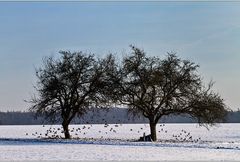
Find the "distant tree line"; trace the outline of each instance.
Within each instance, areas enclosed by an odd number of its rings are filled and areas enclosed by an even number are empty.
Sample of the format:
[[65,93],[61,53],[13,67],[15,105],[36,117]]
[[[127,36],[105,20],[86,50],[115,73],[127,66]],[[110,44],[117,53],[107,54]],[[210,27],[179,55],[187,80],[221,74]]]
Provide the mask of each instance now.
[[180,58],[175,54],[169,53],[164,58],[147,56],[144,50],[131,46],[132,53],[119,60],[114,55],[110,54],[102,58],[97,58],[92,54],[80,52],[60,51],[60,58],[46,57],[43,61],[43,65],[36,70],[37,81],[36,88],[37,94],[31,100],[32,106],[30,110],[38,115],[45,117],[53,122],[61,122],[66,139],[71,138],[68,127],[75,117],[81,117],[94,108],[110,108],[114,105],[125,105],[131,113],[137,116],[141,116],[147,119],[150,126],[151,138],[153,141],[157,141],[156,130],[156,125],[163,117],[171,115],[187,115],[191,118],[196,119],[200,125],[211,125],[215,123],[224,121],[228,109],[224,103],[220,95],[212,90],[212,81],[207,85],[204,84],[202,78],[197,71],[199,66],[189,60],[184,60]]
[[[80,118],[77,117],[73,119],[72,124],[106,124],[104,123],[111,124],[124,124],[145,123],[143,124],[148,123],[147,119],[143,117],[134,116],[134,117],[130,114],[129,113],[127,109],[117,108],[112,108],[108,110],[103,109],[96,111],[90,111],[85,114]],[[54,123],[47,120],[45,120],[44,116],[35,117],[35,113],[31,112],[10,111],[8,112],[0,112],[0,125],[37,125],[50,124],[48,125],[55,124],[61,124],[61,122],[54,122]],[[174,115],[170,116],[167,116],[163,118],[158,122],[160,123],[197,123],[198,121],[191,118],[190,119],[188,115]],[[240,111],[229,111],[227,114],[226,121],[225,119],[224,123],[240,123]]]

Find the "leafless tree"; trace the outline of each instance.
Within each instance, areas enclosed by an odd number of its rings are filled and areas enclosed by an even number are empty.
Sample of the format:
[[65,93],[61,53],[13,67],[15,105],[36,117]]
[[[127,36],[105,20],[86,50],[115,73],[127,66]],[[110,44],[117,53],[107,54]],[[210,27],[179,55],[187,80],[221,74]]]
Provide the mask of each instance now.
[[34,105],[29,109],[35,112],[39,115],[45,115],[49,119],[53,121],[61,120],[64,131],[65,139],[71,138],[68,128],[69,125],[75,116],[80,116],[87,112],[90,108],[95,107],[100,107],[106,103],[107,103],[107,99],[104,97],[103,92],[106,86],[110,85],[107,81],[109,80],[106,74],[108,63],[108,58],[104,59],[100,59],[96,60],[94,55],[89,54],[85,54],[81,52],[76,52],[72,53],[67,51],[60,51],[61,56],[59,59],[55,59],[52,57],[48,57],[43,60],[43,66],[36,70],[36,75],[38,80],[36,86],[37,93],[37,97],[33,97],[30,102]]
[[144,51],[131,45],[132,54],[125,57],[120,65],[115,67],[113,78],[114,82],[114,91],[112,91],[112,98],[114,101],[128,106],[131,112],[138,113],[149,119],[149,121],[152,141],[157,141],[156,129],[156,125],[160,119],[164,116],[172,114],[188,114],[192,117],[198,119],[199,124],[214,124],[215,122],[219,122],[223,120],[226,114],[226,107],[219,94],[212,91],[212,82],[206,87],[203,83],[202,79],[197,72],[199,66],[188,60],[182,60],[174,54],[168,54],[164,60],[157,57],[147,57]]

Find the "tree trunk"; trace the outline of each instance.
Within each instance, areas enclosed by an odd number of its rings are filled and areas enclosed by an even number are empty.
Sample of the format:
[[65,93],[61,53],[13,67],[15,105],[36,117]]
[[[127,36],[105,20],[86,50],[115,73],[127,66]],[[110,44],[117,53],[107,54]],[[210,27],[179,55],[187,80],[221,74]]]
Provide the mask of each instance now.
[[156,123],[150,121],[150,125],[151,139],[154,141],[158,140],[157,139],[156,128]]
[[68,127],[69,126],[69,122],[64,121],[62,124],[64,132],[65,138],[66,139],[70,139],[71,138]]

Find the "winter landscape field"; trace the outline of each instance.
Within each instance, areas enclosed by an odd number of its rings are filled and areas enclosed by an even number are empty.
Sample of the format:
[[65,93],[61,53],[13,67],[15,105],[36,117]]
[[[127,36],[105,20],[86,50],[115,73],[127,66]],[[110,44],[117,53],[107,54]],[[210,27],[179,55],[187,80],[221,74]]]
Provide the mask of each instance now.
[[103,161],[107,160],[132,161],[138,160],[157,161],[174,161],[178,160],[191,161],[224,161],[222,160],[237,161],[240,159],[240,124],[219,124],[213,127],[209,127],[209,130],[196,124],[158,124],[157,128],[158,132],[158,142],[141,142],[137,140],[144,134],[149,134],[149,128],[148,124],[113,124],[107,125],[100,124],[88,125],[70,125],[70,131],[73,139],[69,140],[62,139],[61,126],[57,125],[5,126],[0,126],[0,160],[6,161],[23,160],[21,161],[32,160],[80,160]]

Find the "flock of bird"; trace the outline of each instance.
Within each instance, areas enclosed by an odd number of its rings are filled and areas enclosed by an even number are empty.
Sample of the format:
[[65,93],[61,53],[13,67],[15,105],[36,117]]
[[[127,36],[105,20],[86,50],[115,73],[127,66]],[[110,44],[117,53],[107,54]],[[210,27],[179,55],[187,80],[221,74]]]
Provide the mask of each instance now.
[[[33,133],[26,133],[26,136],[31,136],[29,135],[39,138],[43,138],[56,139],[63,138],[63,136],[64,132],[62,127],[49,127],[51,128],[47,129],[45,133],[41,133],[37,132]],[[182,129],[179,134],[173,134],[172,137],[171,141],[178,142],[201,142],[201,138],[196,138],[198,139],[193,138],[193,137],[190,132],[186,132],[188,131]],[[68,130],[73,138],[83,138],[87,136],[84,136],[88,133],[93,126],[92,124],[86,124],[88,125],[83,125],[80,127],[74,127]],[[106,122],[103,126],[103,129],[99,130],[95,133],[99,133],[102,139],[108,135],[108,133],[116,133],[120,130],[117,129],[123,125],[121,124],[108,124]],[[147,133],[145,131],[147,126],[149,125],[145,124],[142,127],[130,128],[129,131],[132,132],[138,133],[140,137],[143,133]],[[158,124],[159,128],[157,128],[159,134],[160,133],[167,133],[169,132],[165,129],[164,128],[165,124]],[[43,127],[45,127],[44,124]],[[126,131],[128,130],[123,130]]]
[[[32,135],[38,138],[63,138],[62,135],[64,134],[63,127],[59,127],[55,128],[56,127],[49,127],[51,128],[47,129],[45,133],[39,133],[37,132],[29,134],[30,133],[26,133],[26,136]],[[89,125],[83,125],[82,127],[74,128],[69,129],[69,133],[73,136],[75,137],[82,136],[86,135],[90,129],[91,129],[93,125],[91,124]],[[117,132],[115,128],[122,126],[122,124],[115,124],[114,127],[109,128],[111,129],[106,129],[111,125],[107,124],[104,124],[104,126],[105,130],[99,130],[98,133],[101,133],[108,134],[108,132],[118,133]],[[43,127],[45,127],[44,124]],[[103,138],[103,136],[100,137]]]
[[172,137],[173,137],[175,141],[180,142],[193,142],[198,143],[196,142],[201,142],[201,138],[200,137],[198,138],[193,138],[193,137],[190,132],[186,132],[188,131],[182,129],[180,133],[178,134],[173,134]]

